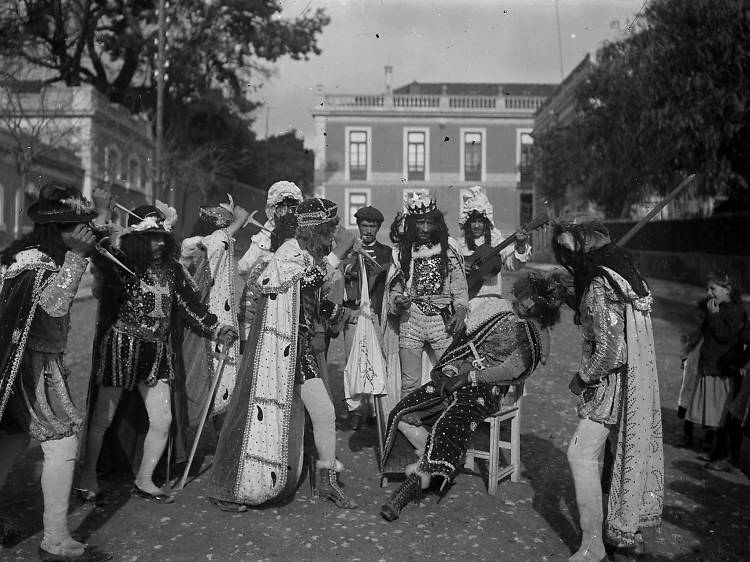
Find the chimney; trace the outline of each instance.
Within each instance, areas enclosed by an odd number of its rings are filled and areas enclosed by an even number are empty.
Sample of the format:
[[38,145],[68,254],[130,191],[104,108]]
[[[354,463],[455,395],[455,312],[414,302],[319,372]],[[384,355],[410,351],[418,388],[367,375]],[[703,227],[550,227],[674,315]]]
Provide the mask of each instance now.
[[392,82],[393,66],[388,63],[385,67],[385,81],[386,93],[390,95],[392,88]]

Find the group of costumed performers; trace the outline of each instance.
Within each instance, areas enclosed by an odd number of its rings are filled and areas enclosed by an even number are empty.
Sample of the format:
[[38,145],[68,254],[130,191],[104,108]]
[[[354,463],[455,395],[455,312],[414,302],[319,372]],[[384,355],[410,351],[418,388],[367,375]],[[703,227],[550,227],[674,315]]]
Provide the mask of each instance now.
[[405,201],[405,211],[397,216],[391,227],[391,238],[395,245],[385,284],[386,297],[383,306],[383,343],[388,367],[388,411],[400,398],[421,387],[423,375],[423,352],[431,353],[430,359],[434,365],[449,345],[453,336],[463,330],[468,307],[468,296],[463,257],[458,250],[455,241],[449,237],[443,214],[437,207],[436,201],[427,194],[415,193],[413,197]]
[[[355,217],[362,249],[371,259],[363,260],[371,309],[365,312],[371,315],[376,330],[380,329],[381,315],[386,276],[391,260],[392,248],[378,241],[376,236],[384,220],[383,214],[377,209],[371,206],[366,206],[356,210]],[[356,330],[361,312],[362,298],[362,273],[358,254],[354,253],[342,262],[342,266],[345,283],[345,293],[341,321],[344,340],[344,349],[348,351],[352,350]],[[348,421],[349,429],[359,430],[363,421],[372,419],[372,404],[369,397],[358,395],[347,397]]]
[[[465,260],[468,271],[477,252],[488,251],[504,240],[501,231],[494,226],[493,207],[484,188],[480,186],[475,186],[469,189],[470,195],[464,199],[458,223],[463,232],[463,238],[458,240],[458,248]],[[494,267],[490,268],[488,272],[482,280],[482,285],[475,296],[491,295],[496,296],[502,296],[502,284],[501,269],[508,271],[515,271],[524,267],[531,257],[531,246],[526,232],[522,228],[515,233],[515,244],[502,249]]]
[[322,378],[318,357],[323,336],[314,326],[339,313],[338,306],[321,296],[321,288],[355,244],[354,235],[338,228],[337,204],[325,199],[309,199],[300,203],[295,210],[296,225],[294,237],[285,240],[273,254],[250,270],[247,282],[255,296],[253,318],[242,359],[237,385],[231,399],[217,447],[210,477],[213,503],[225,511],[244,511],[248,507],[282,501],[292,494],[298,485],[302,467],[304,422],[303,405],[312,422],[317,459],[317,495],[331,501],[340,508],[353,509],[357,504],[345,495],[339,484],[338,475],[344,467],[336,457],[336,434],[334,405]]
[[[14,461],[24,451],[31,437],[40,442],[43,455],[41,482],[43,501],[43,534],[38,553],[41,560],[109,560],[113,555],[76,541],[69,532],[67,517],[78,446],[78,435],[84,424],[84,413],[74,405],[69,389],[67,377],[81,374],[69,372],[63,361],[70,325],[70,310],[81,279],[97,241],[88,223],[98,215],[95,207],[76,187],[62,183],[49,183],[41,187],[39,199],[27,211],[34,224],[32,232],[11,244],[2,254],[0,261],[0,448],[0,486],[4,483]],[[5,535],[8,529],[0,528],[0,535]]]
[[[177,217],[174,209],[158,202],[155,206],[140,206],[128,213],[127,229],[118,233],[110,249],[125,267],[99,257],[94,258],[94,293],[100,303],[94,346],[92,387],[89,398],[89,417],[85,459],[79,485],[80,494],[84,499],[95,500],[98,494],[97,467],[106,432],[115,417],[123,393],[132,398],[137,390],[146,409],[147,428],[141,452],[121,443],[129,460],[140,458],[135,474],[132,495],[158,503],[172,503],[174,498],[153,482],[153,473],[166,448],[172,420],[173,388],[175,377],[173,343],[184,325],[229,347],[238,335],[232,324],[221,324],[204,303],[192,278],[179,261],[178,248],[171,230]],[[136,429],[143,426],[143,407],[139,405],[123,413],[122,421]],[[110,206],[105,195],[102,199],[105,209]]]
[[[249,214],[244,208],[235,204],[230,194],[229,202],[214,206],[202,206],[199,211],[199,216],[190,236],[182,242],[180,260],[197,285],[202,301],[221,324],[231,326],[239,334],[239,319],[237,303],[235,297],[235,235],[246,225]],[[184,392],[175,393],[184,399],[177,403],[174,414],[177,419],[176,428],[191,428],[197,426],[205,402],[211,391],[214,377],[219,376],[209,411],[218,430],[222,416],[228,406],[236,381],[240,358],[239,340],[235,340],[228,348],[222,349],[218,342],[198,331],[187,329],[183,332],[182,353],[176,357],[184,363],[177,371],[184,374]]]
[[465,331],[455,338],[432,371],[432,380],[402,399],[390,413],[383,455],[387,460],[399,431],[412,443],[419,460],[406,467],[407,478],[381,509],[381,516],[389,522],[397,519],[402,509],[410,502],[420,498],[422,490],[428,488],[433,476],[440,476],[447,481],[452,480],[459,467],[473,432],[484,419],[498,410],[510,387],[523,383],[548,356],[550,343],[549,328],[559,320],[559,309],[566,296],[566,287],[557,275],[546,277],[532,273],[514,283],[515,304],[495,296],[473,300]]
[[[111,555],[73,540],[66,521],[77,453],[84,452],[78,492],[86,502],[100,499],[98,472],[106,456],[119,452],[134,474],[132,496],[158,503],[173,503],[173,497],[154,482],[153,473],[166,448],[172,422],[176,420],[176,457],[185,456],[188,432],[205,406],[214,417],[219,435],[209,479],[211,503],[233,513],[288,501],[300,483],[303,468],[305,411],[311,420],[317,460],[309,468],[316,495],[346,510],[357,506],[339,482],[343,467],[336,454],[336,419],[325,359],[329,338],[342,329],[346,353],[379,353],[382,334],[385,410],[389,415],[381,461],[384,468],[399,434],[413,446],[419,460],[406,466],[406,479],[379,511],[390,522],[439,475],[444,484],[452,482],[476,426],[506,401],[549,356],[549,330],[558,320],[561,303],[568,302],[584,335],[580,367],[568,386],[578,397],[579,424],[567,448],[583,533],[580,549],[569,558],[575,562],[603,560],[611,548],[635,555],[644,549],[641,528],[660,523],[663,500],[663,445],[648,286],[623,249],[612,243],[604,225],[586,218],[560,219],[554,224],[552,244],[556,259],[573,277],[574,295],[557,275],[526,274],[514,284],[514,303],[501,299],[501,269],[516,270],[528,261],[532,250],[525,230],[515,232],[512,248],[496,248],[501,239],[486,192],[477,185],[463,203],[459,222],[465,238],[456,244],[433,197],[419,193],[408,199],[391,226],[392,249],[376,240],[384,214],[370,206],[356,212],[359,237],[339,226],[337,204],[323,198],[304,199],[296,184],[281,180],[269,187],[265,223],[234,271],[234,237],[253,217],[232,202],[200,209],[199,222],[180,250],[172,233],[176,211],[160,202],[128,211],[125,229],[110,223],[113,201],[104,190],[95,190],[92,204],[73,185],[47,183],[28,212],[35,229],[2,252],[0,262],[0,484],[32,436],[42,444],[43,456],[44,532],[39,552],[42,560],[107,560]],[[74,296],[91,257],[98,308],[87,419],[71,400],[63,358]],[[346,395],[350,427],[357,430],[370,410],[366,393]],[[608,443],[612,444],[614,463],[605,464],[608,500],[604,513],[600,461]],[[234,273],[240,273],[245,285],[236,307]],[[472,260],[485,260],[478,286]],[[133,433],[145,433],[141,447]]]
[[[575,292],[572,304],[582,330],[583,340],[581,363],[569,386],[578,397],[579,424],[569,444],[567,455],[574,481],[582,535],[581,547],[569,560],[576,562],[607,559],[607,550],[620,550],[626,556],[637,556],[644,551],[642,528],[660,525],[664,490],[663,443],[659,391],[650,314],[652,299],[648,285],[624,250],[611,242],[608,231],[602,223],[584,218],[557,222],[553,230],[552,245],[557,261],[573,275]],[[614,443],[614,461],[603,481],[610,481],[605,518],[603,511],[600,461],[608,443]]]

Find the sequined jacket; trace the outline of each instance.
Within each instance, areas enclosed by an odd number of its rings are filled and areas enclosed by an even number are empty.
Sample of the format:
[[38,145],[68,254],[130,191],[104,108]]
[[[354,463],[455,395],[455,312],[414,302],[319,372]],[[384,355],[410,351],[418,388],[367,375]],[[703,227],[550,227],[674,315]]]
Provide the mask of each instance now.
[[449,260],[447,277],[444,279],[439,269],[440,259],[440,245],[438,245],[413,251],[408,281],[400,268],[400,253],[396,247],[393,251],[391,266],[386,283],[389,293],[388,309],[389,314],[398,314],[394,299],[398,295],[406,294],[412,298],[412,302],[428,315],[437,314],[437,310],[450,305],[468,310],[468,291],[464,269],[463,258],[458,251],[454,239],[449,239],[448,256]]
[[15,260],[10,266],[0,269],[0,376],[0,418],[8,399],[22,359],[26,350],[46,354],[61,355],[65,350],[69,328],[69,311],[89,261],[72,252],[67,252],[62,266],[58,266],[49,256],[37,249],[28,249],[18,253]]
[[220,326],[215,315],[211,314],[203,302],[196,286],[183,266],[177,262],[172,262],[164,267],[151,267],[138,277],[134,277],[122,272],[109,263],[97,261],[95,294],[102,299],[102,307],[112,306],[116,309],[103,311],[110,317],[118,330],[140,339],[151,341],[167,341],[175,314],[191,328],[208,338],[214,338]]
[[580,308],[583,340],[581,360],[578,375],[586,387],[579,397],[578,413],[581,417],[588,418],[601,423],[612,424],[617,423],[623,394],[623,383],[627,360],[627,349],[625,331],[625,307],[628,303],[638,310],[649,311],[651,304],[651,296],[639,297],[628,286],[626,294],[614,287],[613,282],[603,274],[594,278],[582,297]]
[[455,340],[441,358],[435,369],[458,373],[466,362],[471,362],[475,368],[476,383],[494,386],[517,384],[529,376],[541,361],[546,351],[543,347],[543,340],[536,325],[532,322],[521,318],[511,311],[506,311],[492,316],[469,334],[465,333]]

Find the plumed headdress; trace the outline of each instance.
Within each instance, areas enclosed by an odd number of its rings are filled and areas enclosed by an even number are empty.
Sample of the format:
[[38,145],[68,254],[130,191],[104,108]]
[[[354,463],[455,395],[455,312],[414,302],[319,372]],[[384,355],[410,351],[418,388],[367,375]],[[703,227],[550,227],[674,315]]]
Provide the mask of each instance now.
[[234,217],[234,202],[231,194],[228,194],[229,203],[222,203],[216,206],[201,206],[199,212],[199,219],[214,226],[215,228],[220,229],[225,228],[232,224]]
[[28,208],[27,214],[36,224],[57,223],[84,223],[93,220],[98,214],[93,203],[84,197],[78,188],[74,185],[58,182],[50,182],[41,187],[38,200]]
[[470,188],[470,195],[463,202],[458,224],[463,227],[473,213],[477,213],[490,221],[494,226],[493,213],[493,206],[489,200],[485,188],[478,185]]
[[125,235],[133,233],[171,233],[173,227],[177,220],[177,214],[175,209],[158,200],[157,200],[154,206],[148,205],[140,206],[130,211],[128,219],[128,226],[122,234]]
[[610,235],[606,226],[600,221],[587,215],[568,215],[559,217],[552,222],[552,235],[553,247],[557,246],[573,253],[588,253],[611,243]]

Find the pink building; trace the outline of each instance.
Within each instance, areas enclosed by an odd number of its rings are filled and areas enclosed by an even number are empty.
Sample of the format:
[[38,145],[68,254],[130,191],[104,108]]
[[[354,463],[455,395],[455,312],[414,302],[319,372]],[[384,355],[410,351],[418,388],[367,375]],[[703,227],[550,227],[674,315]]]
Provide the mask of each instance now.
[[371,204],[382,211],[387,222],[379,236],[387,238],[387,226],[402,207],[403,198],[416,191],[426,190],[435,196],[454,237],[459,233],[457,224],[461,202],[470,187],[478,184],[485,187],[493,204],[496,226],[508,234],[531,218],[533,197],[528,172],[532,146],[533,115],[555,87],[549,84],[450,83],[413,83],[390,90],[390,67],[386,67],[386,91],[382,94],[325,95],[323,104],[312,111],[316,125],[315,162],[315,193],[340,203],[344,226],[353,227],[355,223],[353,216],[358,208]]

